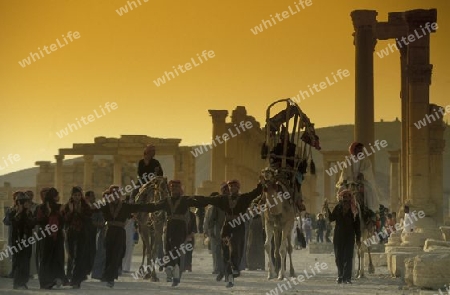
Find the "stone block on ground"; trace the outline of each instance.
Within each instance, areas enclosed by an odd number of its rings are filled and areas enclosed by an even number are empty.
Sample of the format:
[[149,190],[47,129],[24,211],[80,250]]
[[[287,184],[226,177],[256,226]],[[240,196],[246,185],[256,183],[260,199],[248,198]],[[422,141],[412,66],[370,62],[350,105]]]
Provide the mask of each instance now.
[[402,276],[405,282],[408,286],[412,286],[414,282],[413,278],[414,262],[414,258],[412,257],[410,258],[406,258],[404,261],[404,275]]
[[397,277],[404,277],[405,275],[405,259],[414,257],[419,254],[424,253],[422,252],[394,252],[388,254],[390,257],[390,266],[388,266],[392,276]]
[[413,281],[414,285],[423,288],[430,288],[436,290],[441,287],[450,282],[450,254],[442,253],[428,253],[419,255],[414,258]]
[[434,252],[432,253],[439,252],[450,253],[450,241],[444,241],[431,239],[427,239],[425,242],[425,244],[423,250],[426,252]]

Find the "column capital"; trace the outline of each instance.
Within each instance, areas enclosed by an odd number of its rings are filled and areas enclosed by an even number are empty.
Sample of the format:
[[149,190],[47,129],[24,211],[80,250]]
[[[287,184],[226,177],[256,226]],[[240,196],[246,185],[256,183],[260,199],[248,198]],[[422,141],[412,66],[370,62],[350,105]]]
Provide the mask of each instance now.
[[65,159],[63,158],[66,156],[62,155],[56,155],[54,156],[57,161],[61,161]]
[[431,84],[431,78],[433,65],[431,64],[413,64],[407,66],[408,78],[410,82],[415,83],[425,83],[429,85]]
[[224,123],[226,118],[228,115],[228,111],[226,110],[208,110],[209,113],[212,118],[214,124],[216,122],[220,123]]
[[[405,21],[409,24],[410,30],[414,30],[415,29],[420,28],[421,25],[425,25],[427,23],[433,23],[437,22],[437,10],[435,9],[423,10],[425,9],[415,9],[417,10],[412,10],[404,12],[404,17]],[[431,28],[430,27],[432,33],[436,31]]]
[[376,18],[378,14],[377,11],[373,10],[355,10],[350,13],[353,23],[354,29],[356,30],[362,28],[374,28],[377,22]]

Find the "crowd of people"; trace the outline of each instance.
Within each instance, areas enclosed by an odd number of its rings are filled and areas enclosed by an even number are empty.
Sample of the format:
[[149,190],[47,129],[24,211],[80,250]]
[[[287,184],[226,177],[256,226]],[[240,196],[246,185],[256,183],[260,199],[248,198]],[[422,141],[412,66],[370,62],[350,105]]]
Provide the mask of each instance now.
[[[66,203],[60,204],[59,192],[53,187],[43,188],[40,192],[40,205],[33,201],[34,195],[32,191],[18,191],[13,194],[13,203],[5,216],[4,223],[9,226],[9,250],[12,256],[12,267],[10,275],[14,289],[26,289],[32,268],[37,272],[41,289],[51,289],[56,286],[68,285],[77,290],[88,277],[105,282],[111,288],[121,272],[131,272],[131,258],[137,230],[133,213],[165,211],[167,215],[163,237],[164,254],[171,257],[163,262],[168,279],[174,287],[181,283],[182,271],[192,271],[192,251],[195,240],[194,232],[203,232],[208,241],[213,260],[212,271],[218,281],[226,280],[226,287],[233,287],[235,278],[239,277],[242,270],[265,270],[265,256],[264,247],[265,237],[263,216],[257,214],[247,221],[239,223],[231,222],[244,214],[263,191],[262,178],[253,191],[241,194],[239,180],[231,180],[223,183],[219,190],[209,196],[184,196],[181,182],[173,179],[168,183],[169,196],[155,203],[135,204],[132,198],[120,195],[120,186],[112,185],[102,193],[102,198],[110,201],[102,206],[93,206],[96,194],[92,191],[83,192],[82,187],[74,186]],[[331,242],[331,222],[335,222],[333,240],[339,283],[351,283],[353,250],[355,243],[360,246],[361,240],[360,221],[353,191],[343,186],[338,190],[338,204],[331,211],[325,201],[322,212],[312,218],[308,212],[296,217],[292,234],[292,244],[297,249],[304,248],[315,239],[317,243]],[[138,162],[138,177],[143,180],[145,175],[163,176],[163,169],[155,158],[155,147],[149,144],[144,151],[144,158]],[[376,232],[391,230],[396,223],[396,214],[381,206],[376,213]],[[361,166],[354,166],[355,170],[343,171],[341,176],[342,184],[352,181],[365,181],[366,177],[360,170]],[[355,143],[350,146],[350,152],[355,155],[362,152],[362,144]],[[376,200],[366,200],[366,205],[372,206]],[[413,231],[413,224],[404,230]],[[184,255],[171,255],[182,251]],[[410,211],[405,206],[405,216]],[[370,183],[364,188],[371,189]],[[374,194],[365,194],[366,198]],[[111,201],[109,196],[116,196]]]

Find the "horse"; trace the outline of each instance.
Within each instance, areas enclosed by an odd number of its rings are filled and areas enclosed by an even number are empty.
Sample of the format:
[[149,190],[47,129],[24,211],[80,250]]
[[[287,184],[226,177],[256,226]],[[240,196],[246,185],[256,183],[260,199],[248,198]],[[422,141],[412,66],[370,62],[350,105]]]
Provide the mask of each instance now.
[[[144,279],[150,279],[154,282],[159,281],[156,274],[156,264],[153,262],[157,259],[159,250],[162,246],[163,241],[162,240],[163,230],[166,218],[165,211],[157,211],[152,213],[140,212],[136,214],[139,227],[139,232],[143,242],[143,255],[140,269],[141,268],[145,268],[144,263],[146,256],[147,258],[147,267],[146,271],[141,273],[146,273]],[[135,197],[135,203],[140,204],[155,203],[169,196],[167,178],[160,176],[153,178],[147,183],[140,188],[138,193]]]
[[365,276],[364,271],[365,249],[366,247],[368,255],[369,261],[368,270],[369,274],[375,274],[375,268],[372,261],[371,254],[370,249],[371,251],[370,243],[368,239],[374,235],[376,226],[374,221],[371,217],[375,214],[372,211],[365,207],[364,194],[364,187],[363,182],[359,181],[357,182],[353,182],[346,184],[347,188],[351,191],[355,198],[358,210],[358,214],[360,219],[360,223],[361,237],[360,244],[357,249],[358,261],[358,266],[356,274],[357,278],[364,278]]
[[[263,199],[265,199],[265,204],[264,219],[266,238],[264,246],[268,259],[268,264],[269,268],[268,275],[268,279],[276,278],[278,272],[278,280],[285,279],[286,263],[286,254],[289,254],[290,262],[290,276],[294,277],[295,273],[292,261],[292,254],[293,248],[291,242],[291,237],[295,216],[295,212],[292,195],[284,184],[275,178],[275,171],[269,167],[261,171],[265,181],[265,190],[263,194]],[[275,268],[272,256],[272,239],[274,239],[274,251],[275,265],[279,266],[279,269]],[[284,197],[286,193],[290,194],[288,198]]]

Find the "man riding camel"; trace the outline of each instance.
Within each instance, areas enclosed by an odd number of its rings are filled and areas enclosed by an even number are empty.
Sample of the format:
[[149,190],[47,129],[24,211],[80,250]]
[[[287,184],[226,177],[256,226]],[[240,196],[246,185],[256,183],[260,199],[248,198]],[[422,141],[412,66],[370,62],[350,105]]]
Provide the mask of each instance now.
[[339,179],[336,186],[341,191],[345,186],[345,188],[352,183],[359,183],[363,185],[364,189],[364,198],[365,206],[374,212],[376,212],[378,208],[379,203],[375,180],[371,160],[366,157],[358,156],[359,154],[363,154],[364,146],[362,143],[357,142],[353,142],[349,148],[349,152],[352,158],[359,159],[350,163],[352,165],[344,165]]

